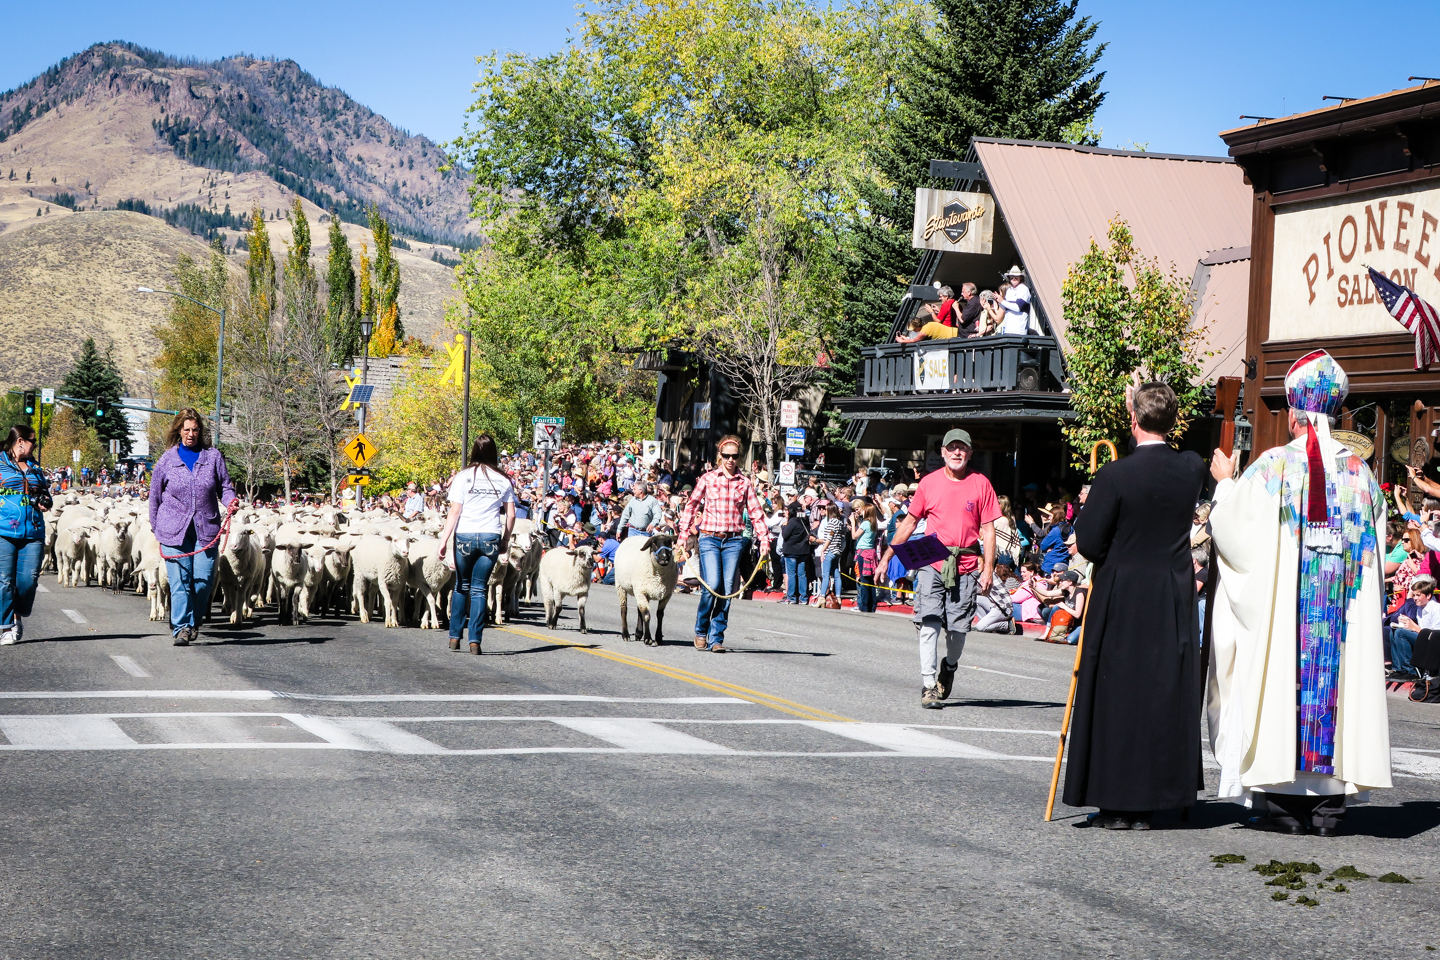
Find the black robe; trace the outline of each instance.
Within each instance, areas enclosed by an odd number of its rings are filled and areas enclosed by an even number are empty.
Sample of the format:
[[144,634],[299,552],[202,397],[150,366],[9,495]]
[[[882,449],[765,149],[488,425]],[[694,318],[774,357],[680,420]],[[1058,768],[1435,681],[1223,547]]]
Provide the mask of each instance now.
[[1133,454],[1098,471],[1075,528],[1079,553],[1096,565],[1084,623],[1083,645],[1069,747],[1064,804],[1121,811],[1147,811],[1185,807],[1194,804],[1200,760],[1199,642],[1190,536],[1195,506],[1205,484],[1206,466],[1195,452],[1176,452],[1163,443],[1138,447]]

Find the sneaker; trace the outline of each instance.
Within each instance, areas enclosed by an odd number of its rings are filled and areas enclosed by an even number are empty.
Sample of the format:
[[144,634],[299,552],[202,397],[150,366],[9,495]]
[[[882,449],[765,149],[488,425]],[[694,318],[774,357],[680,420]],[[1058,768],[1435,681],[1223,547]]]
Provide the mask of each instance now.
[[942,658],[938,673],[937,686],[939,693],[939,699],[943,701],[949,699],[953,686],[955,674],[958,668],[958,664],[951,665],[946,659]]
[[13,625],[0,632],[0,645],[12,645],[16,643],[17,639],[17,631]]
[[23,640],[24,633],[23,618],[17,614],[15,617],[14,631],[15,635],[15,642],[19,642]]
[[922,708],[931,709],[942,709],[943,698],[938,683],[922,690],[921,703]]

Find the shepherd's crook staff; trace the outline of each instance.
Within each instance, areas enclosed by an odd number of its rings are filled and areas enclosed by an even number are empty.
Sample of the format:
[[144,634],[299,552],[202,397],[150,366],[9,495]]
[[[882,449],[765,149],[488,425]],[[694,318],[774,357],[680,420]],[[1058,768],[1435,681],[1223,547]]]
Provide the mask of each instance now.
[[[1060,732],[1045,813],[1045,822],[1051,822],[1062,762],[1076,694],[1084,639],[1084,624],[1092,605],[1092,597],[1088,592],[1082,615],[1071,681]],[[1101,440],[1093,444],[1090,459],[1090,469],[1092,477],[1099,467],[1098,460],[1099,449],[1103,446],[1108,448],[1112,462],[1118,459],[1118,453],[1114,443],[1108,440]]]

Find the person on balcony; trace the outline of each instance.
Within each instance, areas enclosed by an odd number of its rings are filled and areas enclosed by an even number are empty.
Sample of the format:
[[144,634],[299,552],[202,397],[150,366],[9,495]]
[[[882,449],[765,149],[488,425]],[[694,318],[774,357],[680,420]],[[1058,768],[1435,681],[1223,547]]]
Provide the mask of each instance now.
[[952,287],[942,285],[937,292],[940,299],[938,304],[934,306],[934,313],[936,321],[948,327],[957,328],[958,308]]
[[1032,294],[1024,282],[1024,273],[1019,266],[1015,265],[1003,275],[1007,283],[1002,304],[1005,314],[1004,321],[1000,328],[1001,335],[1014,336],[1023,336],[1033,331],[1038,333],[1038,325],[1035,321],[1032,306]]
[[957,335],[962,338],[968,338],[981,335],[982,321],[985,316],[985,308],[979,297],[976,285],[970,281],[962,284],[961,293],[960,321],[957,327]]
[[907,325],[908,334],[901,334],[896,337],[896,341],[900,343],[914,343],[929,339],[948,339],[957,337],[957,328],[945,325],[936,320],[923,321],[921,317],[911,318]]

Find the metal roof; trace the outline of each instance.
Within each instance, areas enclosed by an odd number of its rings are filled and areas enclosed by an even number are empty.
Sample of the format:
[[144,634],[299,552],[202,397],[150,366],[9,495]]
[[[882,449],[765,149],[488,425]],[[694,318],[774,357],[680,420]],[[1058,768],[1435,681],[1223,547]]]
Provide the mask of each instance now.
[[[1174,266],[1182,277],[1192,277],[1198,262],[1213,252],[1250,244],[1252,190],[1244,183],[1243,171],[1228,158],[1176,156],[1048,143],[975,138],[973,145],[1027,273],[1026,282],[1043,307],[1057,337],[1068,348],[1061,290],[1070,266],[1084,256],[1092,238],[1104,244],[1109,222],[1118,216],[1128,222],[1141,255],[1158,260],[1163,270]],[[1242,324],[1246,306],[1243,292],[1237,306]]]
[[1200,262],[1192,282],[1192,289],[1197,295],[1196,319],[1207,326],[1207,339],[1201,350],[1215,355],[1201,358],[1202,382],[1208,382],[1220,376],[1243,376],[1244,368],[1247,324],[1250,265],[1247,248],[1245,258],[1226,257],[1213,262],[1217,254],[1231,254],[1231,251],[1218,251]]

